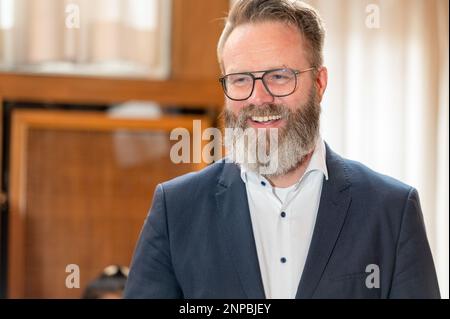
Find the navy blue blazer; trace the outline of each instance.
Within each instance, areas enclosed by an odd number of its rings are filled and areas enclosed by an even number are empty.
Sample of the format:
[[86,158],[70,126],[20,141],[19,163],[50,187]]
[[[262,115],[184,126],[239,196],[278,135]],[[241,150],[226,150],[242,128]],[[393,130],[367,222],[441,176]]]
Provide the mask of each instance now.
[[[418,195],[415,189],[389,177],[376,173],[359,163],[341,158],[327,146],[326,160],[329,176],[328,180],[324,180],[319,208],[311,244],[296,296],[298,298],[440,298],[436,274],[426,234]],[[265,297],[250,216],[245,185],[240,176],[240,169],[234,164],[222,162],[214,164],[199,172],[188,174],[159,185],[156,189],[151,210],[145,221],[134,254],[124,296],[128,298],[186,298],[257,299]],[[368,265],[377,265],[379,272],[375,270]]]

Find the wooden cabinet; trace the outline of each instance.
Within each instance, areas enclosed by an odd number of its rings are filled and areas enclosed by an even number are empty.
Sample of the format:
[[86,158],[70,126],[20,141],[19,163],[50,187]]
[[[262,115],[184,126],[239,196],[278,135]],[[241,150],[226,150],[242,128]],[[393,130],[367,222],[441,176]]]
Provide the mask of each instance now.
[[[8,265],[9,297],[46,298],[78,298],[87,281],[95,277],[106,265],[115,264],[128,265],[140,230],[149,208],[154,190],[157,184],[182,174],[202,168],[204,163],[174,164],[170,158],[170,148],[176,142],[169,139],[171,129],[182,127],[192,132],[194,119],[202,120],[202,127],[209,127],[211,123],[207,117],[172,117],[149,120],[114,119],[101,114],[69,111],[62,112],[19,110],[12,115],[12,150],[10,160],[9,260]],[[65,286],[66,266],[74,263],[80,267],[81,289],[69,289]]]

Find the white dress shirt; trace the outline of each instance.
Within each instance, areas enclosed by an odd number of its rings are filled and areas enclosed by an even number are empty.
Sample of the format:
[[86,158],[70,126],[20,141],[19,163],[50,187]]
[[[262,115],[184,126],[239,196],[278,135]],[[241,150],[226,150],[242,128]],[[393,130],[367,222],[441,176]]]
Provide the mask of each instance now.
[[296,184],[287,188],[280,188],[272,187],[270,183],[266,178],[241,167],[241,176],[246,186],[249,207],[261,274],[266,297],[270,299],[290,299],[295,297],[303,270],[311,241],[319,205],[322,188],[323,178],[329,179],[326,164],[326,151],[324,141],[319,138],[309,164],[304,174]]

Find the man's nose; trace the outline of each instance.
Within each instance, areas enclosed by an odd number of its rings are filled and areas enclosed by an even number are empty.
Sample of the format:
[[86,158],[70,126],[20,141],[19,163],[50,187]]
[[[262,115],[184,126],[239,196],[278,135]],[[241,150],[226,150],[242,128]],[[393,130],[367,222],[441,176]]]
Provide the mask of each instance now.
[[249,99],[249,102],[255,105],[261,105],[267,103],[272,103],[274,99],[274,98],[268,91],[261,80],[255,80],[255,86],[252,94]]

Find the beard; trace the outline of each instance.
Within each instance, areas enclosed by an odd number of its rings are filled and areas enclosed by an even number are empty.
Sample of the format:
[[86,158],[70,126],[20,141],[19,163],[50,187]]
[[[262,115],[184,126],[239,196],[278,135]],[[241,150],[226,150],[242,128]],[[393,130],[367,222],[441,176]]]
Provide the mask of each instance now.
[[[315,86],[310,92],[306,103],[293,110],[282,104],[266,104],[259,106],[251,104],[242,108],[237,115],[226,108],[221,114],[226,129],[224,142],[228,155],[228,159],[250,171],[263,175],[269,178],[282,176],[297,168],[310,153],[314,150],[320,130],[320,120],[321,108],[317,96]],[[254,116],[261,117],[280,116],[285,122],[285,126],[275,129],[255,129],[249,126],[247,121]]]

